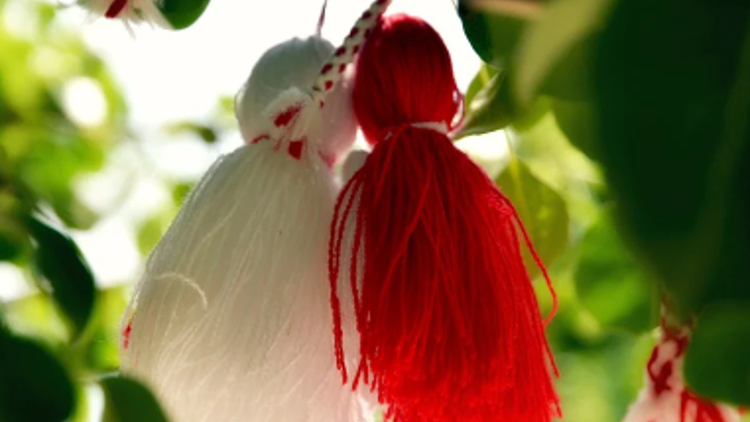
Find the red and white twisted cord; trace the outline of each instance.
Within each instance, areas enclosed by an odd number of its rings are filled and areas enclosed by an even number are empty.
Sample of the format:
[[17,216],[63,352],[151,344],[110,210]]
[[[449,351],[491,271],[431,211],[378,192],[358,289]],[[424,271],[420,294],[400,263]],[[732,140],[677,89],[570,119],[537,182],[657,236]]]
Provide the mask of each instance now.
[[368,36],[380,17],[391,4],[392,0],[375,0],[368,9],[362,14],[345,39],[343,43],[334,53],[322,67],[312,89],[312,93],[313,99],[317,101],[322,108],[324,104],[326,94],[332,90],[336,84],[341,78],[348,64],[352,63]]

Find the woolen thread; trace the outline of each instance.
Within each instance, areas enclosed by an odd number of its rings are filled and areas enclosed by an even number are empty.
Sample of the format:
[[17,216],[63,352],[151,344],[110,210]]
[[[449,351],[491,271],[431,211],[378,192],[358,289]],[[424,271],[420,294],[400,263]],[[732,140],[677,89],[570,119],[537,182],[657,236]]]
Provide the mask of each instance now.
[[[338,186],[335,175],[324,160],[324,151],[337,153],[354,143],[352,112],[322,117],[323,110],[304,93],[305,81],[313,81],[332,46],[321,39],[289,40],[262,57],[238,99],[238,119],[243,133],[258,136],[215,162],[190,194],[171,226],[149,257],[146,268],[123,321],[122,371],[147,383],[154,390],[174,422],[358,422],[367,420],[358,395],[342,384],[336,366],[330,322],[326,268],[327,238]],[[288,77],[284,83],[269,85],[257,82],[275,79],[263,72],[277,72]],[[332,103],[348,104],[349,99],[334,99],[330,96],[349,94],[345,91],[328,93]],[[324,135],[349,136],[331,143]]]
[[[528,237],[512,204],[497,188],[490,178],[435,127],[454,128],[463,101],[454,79],[450,56],[438,33],[421,19],[404,15],[383,17],[362,49],[355,70],[353,101],[355,114],[365,136],[374,149],[339,195],[331,228],[329,272],[338,364],[345,381],[356,388],[366,383],[384,406],[386,419],[393,422],[546,422],[560,414],[558,398],[553,387],[552,372],[556,372],[532,284],[522,259],[518,232],[523,234],[529,247]],[[348,373],[342,339],[349,334],[340,322],[340,314],[348,312],[340,297],[351,297],[360,341],[360,363],[355,373]]]
[[159,9],[159,1],[151,0],[79,0],[77,3],[95,14],[103,16],[110,19],[118,19],[129,24],[145,21],[163,28],[171,28],[170,24],[164,17]]

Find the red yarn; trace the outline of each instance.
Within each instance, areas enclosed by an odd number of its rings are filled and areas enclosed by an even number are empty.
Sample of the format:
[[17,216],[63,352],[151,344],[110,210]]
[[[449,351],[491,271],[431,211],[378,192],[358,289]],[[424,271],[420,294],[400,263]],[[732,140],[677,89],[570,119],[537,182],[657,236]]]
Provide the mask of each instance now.
[[688,421],[688,410],[691,402],[695,409],[695,413],[694,422],[724,422],[726,421],[719,408],[716,404],[703,399],[686,389],[680,394],[680,421],[684,422]]
[[[393,422],[492,422],[546,422],[561,413],[549,371],[555,369],[530,279],[523,263],[517,229],[525,236],[526,244],[534,251],[513,206],[484,173],[442,133],[414,123],[438,122],[450,128],[462,101],[453,76],[450,57],[440,37],[429,25],[415,18],[402,15],[383,18],[360,53],[354,87],[354,108],[365,136],[374,147],[363,166],[345,186],[338,199],[331,229],[329,264],[338,366],[347,382],[342,343],[341,311],[337,291],[342,259],[350,261],[348,286],[352,290],[360,342],[361,362],[352,382],[355,389],[360,381],[368,384],[387,407],[386,417]],[[351,245],[344,245],[352,236],[346,236],[346,228],[354,231]],[[533,254],[549,282],[540,260]]]
[[124,9],[127,4],[127,0],[114,0],[105,13],[105,17],[110,18],[114,18],[118,16]]

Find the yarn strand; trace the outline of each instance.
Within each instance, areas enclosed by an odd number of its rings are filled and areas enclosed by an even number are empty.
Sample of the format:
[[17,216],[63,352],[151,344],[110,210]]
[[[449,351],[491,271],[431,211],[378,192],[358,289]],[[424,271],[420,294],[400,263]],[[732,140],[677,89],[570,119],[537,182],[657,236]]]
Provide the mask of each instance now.
[[[552,299],[552,307],[549,313],[543,321],[544,326],[548,325],[557,313],[558,307],[558,298],[550,277],[546,268],[532,243],[530,236],[512,203],[504,197],[506,206],[513,210],[513,217],[522,234],[525,243],[535,262],[535,263],[541,272]],[[555,366],[555,373],[559,375],[557,372],[557,368]]]

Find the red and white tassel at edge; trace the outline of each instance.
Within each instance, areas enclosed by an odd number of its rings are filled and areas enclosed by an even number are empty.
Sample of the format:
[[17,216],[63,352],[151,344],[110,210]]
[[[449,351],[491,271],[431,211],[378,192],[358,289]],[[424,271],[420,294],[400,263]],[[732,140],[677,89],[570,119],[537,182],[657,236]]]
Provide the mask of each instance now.
[[350,81],[340,78],[387,2],[379,1],[366,12],[344,44],[347,54],[319,37],[292,40],[269,49],[257,63],[236,102],[237,116],[245,144],[215,162],[189,195],[169,229],[151,254],[122,322],[121,357],[123,373],[141,379],[152,387],[174,422],[361,422],[372,416],[363,408],[361,396],[342,384],[336,365],[330,322],[326,267],[328,229],[339,187],[331,166],[342,159],[354,140],[356,124],[352,115]]
[[684,355],[690,341],[690,330],[684,327],[676,328],[669,325],[666,318],[662,318],[661,336],[648,361],[645,373],[645,383],[635,403],[631,405],[623,422],[740,422],[740,415],[738,411],[726,405],[714,403],[697,396],[686,387],[682,373]]

